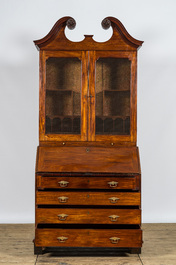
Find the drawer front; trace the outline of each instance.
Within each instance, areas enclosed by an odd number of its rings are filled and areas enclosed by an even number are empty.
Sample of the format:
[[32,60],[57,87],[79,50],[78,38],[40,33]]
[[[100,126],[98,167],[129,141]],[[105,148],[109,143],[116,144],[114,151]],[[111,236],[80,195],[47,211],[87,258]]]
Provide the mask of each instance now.
[[74,209],[62,208],[54,209],[42,208],[38,208],[36,212],[36,222],[42,224],[46,223],[65,224],[140,224],[141,222],[141,211],[138,209],[88,209],[90,208],[84,209]]
[[99,205],[109,205],[113,206],[120,205],[140,205],[140,193],[138,192],[84,192],[78,192],[72,191],[74,192],[60,191],[56,192],[42,191],[37,191],[36,202],[39,205],[43,204],[46,205]]
[[122,247],[126,248],[130,247],[137,248],[142,246],[142,233],[140,229],[83,229],[36,229],[35,244],[36,246],[49,247],[88,247]]
[[136,177],[66,177],[60,176],[62,177],[54,177],[37,175],[37,187],[39,188],[68,189],[119,189],[133,189],[133,190],[137,189],[137,184]]

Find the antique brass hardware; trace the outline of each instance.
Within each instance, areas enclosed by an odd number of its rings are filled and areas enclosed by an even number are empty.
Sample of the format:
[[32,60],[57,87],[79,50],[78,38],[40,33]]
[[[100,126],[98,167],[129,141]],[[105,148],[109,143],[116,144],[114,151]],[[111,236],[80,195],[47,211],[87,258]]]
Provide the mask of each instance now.
[[67,214],[59,214],[58,216],[59,220],[64,221],[65,221],[68,216]]
[[58,184],[60,184],[60,187],[67,187],[69,183],[68,181],[59,181]]
[[119,242],[120,238],[116,237],[112,237],[110,238],[109,238],[112,244],[117,244]]
[[110,198],[109,199],[111,203],[115,203],[120,199],[116,197],[112,197]]
[[111,219],[109,220],[114,221],[118,221],[116,220],[120,217],[116,215],[112,215],[108,217]]
[[60,241],[58,242],[64,243],[68,238],[69,237],[60,236],[62,237],[58,237],[56,238]]
[[66,203],[68,201],[68,197],[62,196],[57,198],[59,199],[59,202],[64,203]]
[[112,188],[117,187],[118,186],[118,182],[114,181],[110,181],[112,182],[108,182],[108,185]]

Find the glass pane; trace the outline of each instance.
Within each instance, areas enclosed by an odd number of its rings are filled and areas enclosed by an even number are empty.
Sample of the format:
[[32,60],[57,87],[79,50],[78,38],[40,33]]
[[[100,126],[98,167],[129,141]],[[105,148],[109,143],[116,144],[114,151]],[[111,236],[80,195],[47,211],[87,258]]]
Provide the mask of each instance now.
[[46,62],[46,126],[45,130],[46,134],[80,134],[81,128],[80,129],[81,117],[81,61],[77,58],[48,58]]
[[131,67],[131,62],[126,58],[99,58],[96,63],[96,101],[95,105],[96,121],[96,134],[102,135],[106,134],[115,135],[130,135],[130,89]]

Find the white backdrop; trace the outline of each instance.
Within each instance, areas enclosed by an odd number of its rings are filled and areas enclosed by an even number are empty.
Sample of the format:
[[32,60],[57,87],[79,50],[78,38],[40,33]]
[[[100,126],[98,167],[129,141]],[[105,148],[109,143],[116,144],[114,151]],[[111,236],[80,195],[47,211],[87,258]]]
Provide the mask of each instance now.
[[83,34],[94,34],[94,39],[101,41],[107,40],[111,35],[111,30],[106,31],[102,29],[100,23],[105,16],[113,16],[119,19],[133,37],[145,41],[138,55],[138,145],[140,149],[142,172],[142,190],[143,222],[176,222],[176,142],[175,138],[176,132],[176,50],[176,0],[150,0],[146,1],[136,0],[91,0],[87,1],[81,0],[29,0],[0,0],[0,136],[0,223],[27,223],[34,222],[34,173],[36,148],[38,143],[38,53],[32,41],[43,37],[47,34],[58,19],[64,16],[72,16],[77,21],[77,27],[72,31],[66,30],[66,34],[71,40],[76,41],[83,39]]

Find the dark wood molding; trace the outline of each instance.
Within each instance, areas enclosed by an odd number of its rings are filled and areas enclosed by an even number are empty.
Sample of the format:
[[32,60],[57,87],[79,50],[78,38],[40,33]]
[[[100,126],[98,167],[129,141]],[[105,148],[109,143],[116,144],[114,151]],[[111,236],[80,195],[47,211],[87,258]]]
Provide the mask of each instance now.
[[132,37],[127,31],[121,22],[117,19],[113,17],[106,17],[102,22],[102,27],[107,30],[111,25],[113,29],[113,33],[111,37],[108,41],[100,43],[94,40],[92,35],[84,35],[85,38],[79,42],[73,42],[68,39],[65,35],[65,27],[67,26],[70,30],[74,29],[76,25],[76,21],[71,17],[63,17],[57,21],[51,30],[44,38],[34,41],[35,45],[39,51],[40,49],[57,50],[96,50],[123,50],[121,49],[130,50],[136,50],[142,45],[143,41],[138,40]]
[[76,22],[72,17],[66,16],[67,17],[63,17],[56,22],[50,31],[44,38],[37,40],[34,41],[35,45],[39,51],[41,47],[45,46],[45,43],[49,42],[55,38],[55,37],[61,29],[63,27],[65,28],[66,26],[71,30],[75,28],[76,24]]
[[108,17],[104,18],[102,22],[102,26],[104,29],[108,29],[111,26],[117,30],[118,30],[118,31],[124,39],[126,39],[129,44],[130,42],[132,46],[133,45],[137,47],[141,46],[143,43],[143,41],[138,40],[134,38],[129,34],[124,26],[117,18],[111,17]]

